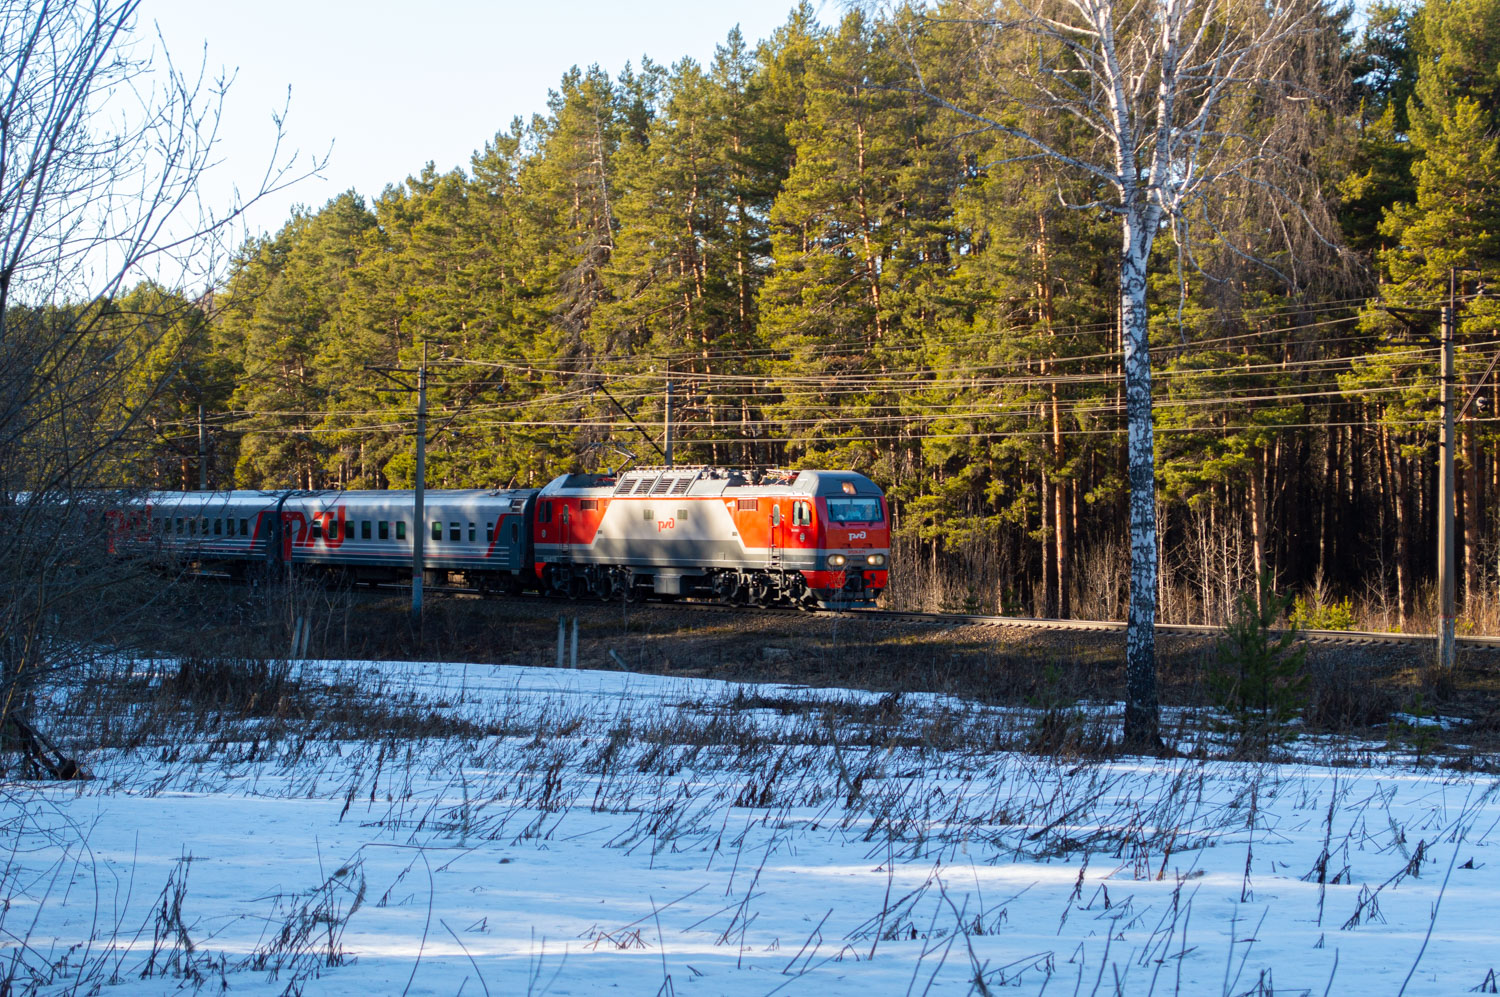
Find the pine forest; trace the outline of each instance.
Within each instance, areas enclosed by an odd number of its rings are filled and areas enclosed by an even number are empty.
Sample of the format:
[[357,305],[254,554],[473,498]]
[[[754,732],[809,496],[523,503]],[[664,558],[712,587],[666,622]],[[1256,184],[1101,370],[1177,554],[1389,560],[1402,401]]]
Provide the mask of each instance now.
[[[1121,198],[1102,180],[1100,118],[1068,109],[1117,106],[1068,35],[1002,20],[971,1],[915,7],[793,10],[775,34],[756,43],[730,30],[712,60],[573,69],[556,83],[544,112],[497,128],[482,100],[473,103],[477,150],[464,170],[417,169],[370,200],[352,191],[295,213],[277,231],[239,248],[224,280],[205,294],[140,283],[89,309],[170,316],[167,328],[131,329],[101,357],[91,418],[131,425],[108,467],[109,485],[158,488],[410,488],[415,399],[371,368],[429,363],[429,488],[538,486],[563,470],[659,463],[667,398],[677,463],[858,469],[888,492],[896,535],[889,606],[1091,619],[1124,619],[1131,566],[1124,290]],[[1500,633],[1500,377],[1500,325],[1500,0],[1443,0],[1353,8],[1302,0],[1279,30],[1253,23],[1265,6],[1227,2],[1205,30],[1256,38],[1261,87],[1224,90],[1212,117],[1171,131],[1198,155],[1164,162],[1172,203],[1148,217],[1144,260],[1160,622],[1222,623],[1259,577],[1289,595],[1302,625],[1432,631],[1436,610],[1441,312],[1454,309],[1459,630]],[[1188,79],[1200,98],[1225,81]]]

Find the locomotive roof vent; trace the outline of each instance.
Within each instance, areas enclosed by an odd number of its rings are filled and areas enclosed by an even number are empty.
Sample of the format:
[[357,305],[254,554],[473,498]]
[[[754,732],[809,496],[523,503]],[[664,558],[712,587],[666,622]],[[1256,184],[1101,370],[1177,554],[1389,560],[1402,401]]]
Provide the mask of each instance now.
[[623,496],[649,495],[653,496],[668,495],[677,496],[687,494],[695,481],[703,477],[707,469],[698,467],[679,470],[663,468],[638,469],[621,476],[615,486],[615,494]]

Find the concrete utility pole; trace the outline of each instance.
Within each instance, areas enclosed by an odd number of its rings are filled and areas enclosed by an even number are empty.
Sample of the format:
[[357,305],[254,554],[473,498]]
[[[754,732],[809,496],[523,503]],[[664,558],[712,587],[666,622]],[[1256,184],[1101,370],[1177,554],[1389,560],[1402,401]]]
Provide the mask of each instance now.
[[411,612],[413,624],[420,627],[422,621],[425,542],[425,457],[427,407],[426,398],[426,378],[428,347],[424,340],[422,362],[417,371],[417,395],[416,454],[412,583],[412,603]]
[[[414,392],[417,396],[416,447],[416,463],[414,493],[414,514],[412,542],[412,593],[411,616],[413,625],[420,628],[422,622],[424,565],[425,473],[426,424],[427,414],[426,381],[428,362],[428,345],[425,341],[422,346],[422,360],[415,370],[398,366],[366,365],[365,369],[381,373],[405,391]],[[397,374],[416,375],[415,386],[402,379]]]
[[664,413],[664,455],[665,465],[669,468],[673,466],[673,441],[672,432],[673,410],[673,388],[669,364],[666,369],[666,385]]
[[1450,272],[1450,302],[1441,311],[1441,402],[1443,418],[1440,441],[1439,484],[1438,575],[1440,595],[1440,614],[1437,638],[1437,662],[1440,668],[1451,668],[1455,663],[1455,584],[1454,579],[1455,541],[1455,506],[1454,483],[1455,468],[1454,347],[1457,308],[1456,273]]
[[197,435],[198,453],[199,491],[208,491],[207,450],[205,415],[203,403],[200,401],[197,407]]

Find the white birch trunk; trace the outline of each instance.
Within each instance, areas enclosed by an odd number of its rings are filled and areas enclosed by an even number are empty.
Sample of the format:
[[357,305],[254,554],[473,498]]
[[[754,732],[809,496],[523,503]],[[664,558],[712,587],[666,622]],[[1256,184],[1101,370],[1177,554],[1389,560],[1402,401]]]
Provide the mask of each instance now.
[[1156,620],[1158,564],[1155,507],[1154,440],[1147,304],[1147,265],[1159,213],[1139,203],[1124,218],[1121,270],[1121,285],[1127,428],[1127,461],[1129,488],[1130,584],[1126,646],[1126,704],[1123,735],[1127,745],[1138,748],[1155,748],[1159,743],[1154,630]]
[[[1294,89],[1297,102],[1307,100],[1307,83],[1294,70],[1298,38],[1317,29],[1321,5],[1304,0],[953,0],[954,11],[970,10],[1004,60],[995,112],[965,107],[927,89],[919,74],[920,92],[941,105],[1025,143],[1034,154],[1090,178],[1115,196],[1075,207],[1114,212],[1123,222],[1120,286],[1127,424],[1131,577],[1127,635],[1126,744],[1147,751],[1159,746],[1154,644],[1158,574],[1151,374],[1148,337],[1147,268],[1153,241],[1164,219],[1175,220],[1174,237],[1181,245],[1188,221],[1220,185],[1246,182],[1300,213],[1296,184],[1280,192],[1273,164],[1280,162],[1300,178],[1300,169],[1286,152],[1297,144],[1296,134],[1239,134],[1236,119]],[[1066,115],[1092,132],[1095,142],[1066,148],[1015,123],[1013,112],[1019,106],[1043,121]],[[1041,41],[1040,46],[1011,46],[1017,29]]]

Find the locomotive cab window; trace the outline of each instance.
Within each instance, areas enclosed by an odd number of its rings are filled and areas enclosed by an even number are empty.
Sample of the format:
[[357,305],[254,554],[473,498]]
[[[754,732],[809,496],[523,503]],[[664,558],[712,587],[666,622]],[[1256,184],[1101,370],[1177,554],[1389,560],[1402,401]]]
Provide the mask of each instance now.
[[878,523],[883,520],[880,499],[871,497],[869,498],[831,498],[827,500],[829,521],[836,523]]

